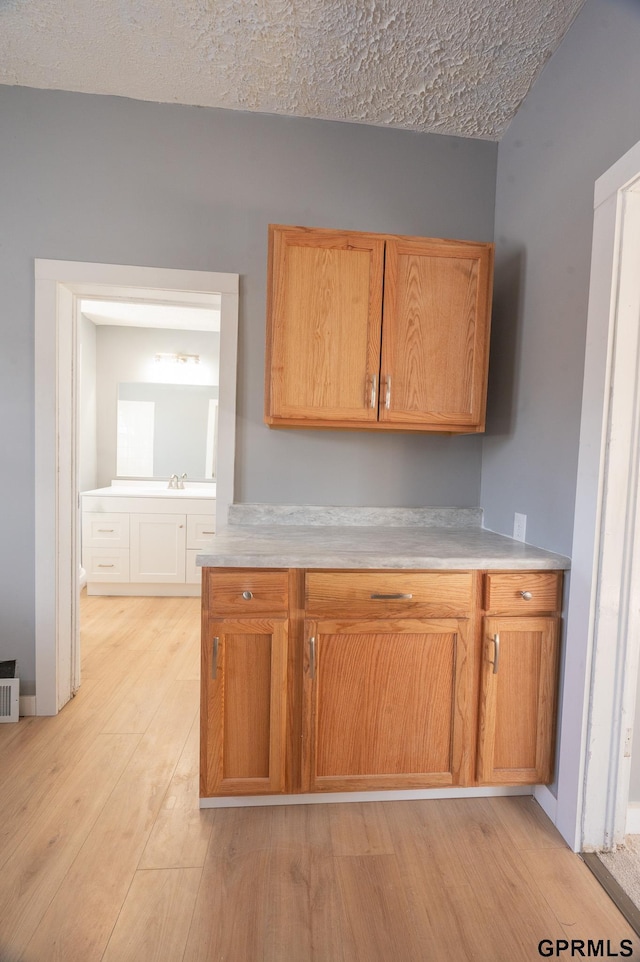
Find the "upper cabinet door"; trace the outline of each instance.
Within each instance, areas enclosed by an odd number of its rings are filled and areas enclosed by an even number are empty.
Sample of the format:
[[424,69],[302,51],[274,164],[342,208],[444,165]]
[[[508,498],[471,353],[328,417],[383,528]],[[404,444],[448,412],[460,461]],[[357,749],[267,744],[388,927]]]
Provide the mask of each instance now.
[[461,425],[478,432],[484,429],[493,256],[493,244],[397,237],[387,239],[386,253],[380,399],[380,422],[439,425],[442,431],[454,430]]
[[269,233],[269,288],[265,419],[267,423],[344,422],[373,422],[377,421],[384,254],[384,237],[360,233],[271,225]]

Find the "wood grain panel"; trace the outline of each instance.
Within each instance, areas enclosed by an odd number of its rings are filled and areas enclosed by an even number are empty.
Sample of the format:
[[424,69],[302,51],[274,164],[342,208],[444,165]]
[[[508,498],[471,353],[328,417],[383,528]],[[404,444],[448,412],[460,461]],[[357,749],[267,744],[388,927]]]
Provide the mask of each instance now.
[[[306,611],[308,616],[337,616],[348,614],[354,617],[387,617],[395,615],[400,617],[441,616],[464,614],[470,610],[472,597],[472,572],[431,571],[427,572],[405,571],[371,571],[363,572],[342,570],[338,571],[309,571],[306,575]],[[395,595],[410,595],[411,597],[398,600],[388,597]]]
[[500,634],[500,662],[499,669],[505,677],[497,690],[493,763],[495,769],[515,768],[520,769],[535,769],[538,734],[538,711],[542,649],[539,631],[519,631],[516,638],[503,630]]
[[[478,751],[478,777],[481,782],[492,784],[535,784],[551,781],[553,770],[558,655],[559,619],[550,617],[526,618],[485,618]],[[495,636],[499,636],[499,659],[497,674],[494,670]]]
[[371,383],[379,368],[384,239],[374,235],[306,228],[293,228],[270,225],[270,294],[268,308],[268,330],[266,418],[316,418],[320,415],[326,420],[376,421],[378,404],[371,405]]
[[318,702],[316,770],[318,776],[343,775],[398,774],[412,772],[448,772],[451,766],[451,712],[454,660],[454,647],[450,636],[436,634],[391,636],[373,635],[323,636],[319,650],[320,693]]
[[305,634],[315,637],[315,674],[312,679],[308,656],[305,665],[305,736],[303,740],[303,770],[307,790],[338,791],[371,788],[415,787],[457,783],[461,759],[464,709],[468,693],[465,673],[467,661],[466,622],[452,620],[416,621],[308,622]]
[[[288,599],[288,570],[259,569],[203,568],[203,595],[205,605],[212,616],[217,617],[230,615],[250,618],[256,615],[283,615],[287,613]],[[250,592],[252,596],[249,600],[243,597],[243,592]]]
[[[222,794],[247,794],[280,792],[284,791],[287,711],[287,621],[274,619],[257,619],[213,621],[205,616],[202,647],[201,712],[201,757],[200,794],[204,797]],[[217,637],[217,664],[214,652]]]
[[[520,572],[490,572],[485,575],[485,609],[496,614],[534,614],[538,612],[555,612],[560,610],[562,601],[562,593],[563,575],[561,571],[538,571]],[[527,592],[533,596],[529,599],[522,597]]]
[[[492,245],[436,241],[432,239],[390,238],[386,248],[383,336],[382,343],[380,420],[388,422],[432,422],[445,429],[448,424],[482,425],[484,412],[491,294],[490,286],[493,252]],[[385,381],[390,376],[389,405],[384,404]]]
[[264,634],[226,634],[225,639],[224,666],[225,678],[223,733],[223,779],[268,778],[270,765],[271,663],[271,636]]

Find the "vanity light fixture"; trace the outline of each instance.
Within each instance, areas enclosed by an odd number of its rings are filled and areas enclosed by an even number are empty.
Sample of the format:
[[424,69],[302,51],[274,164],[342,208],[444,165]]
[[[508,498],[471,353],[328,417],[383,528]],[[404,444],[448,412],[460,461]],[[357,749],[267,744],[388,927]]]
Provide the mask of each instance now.
[[179,364],[186,364],[190,362],[198,365],[201,357],[197,354],[171,353],[156,353],[154,359],[157,363],[164,361],[173,361]]

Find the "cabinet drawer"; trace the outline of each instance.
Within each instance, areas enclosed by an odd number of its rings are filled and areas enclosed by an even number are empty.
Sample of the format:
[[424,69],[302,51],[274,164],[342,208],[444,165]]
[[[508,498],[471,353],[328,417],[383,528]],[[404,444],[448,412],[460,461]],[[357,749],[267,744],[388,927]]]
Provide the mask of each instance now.
[[510,572],[488,573],[485,577],[485,610],[497,613],[527,614],[537,612],[553,612],[561,609],[562,572],[554,571],[520,571]]
[[209,614],[215,617],[229,615],[245,615],[250,617],[256,614],[275,614],[286,615],[288,607],[288,574],[287,570],[231,569],[205,568],[205,602]]
[[125,548],[129,547],[129,515],[125,513],[114,513],[84,512],[82,516],[82,542],[85,547],[118,547]]
[[306,616],[343,616],[386,617],[390,614],[425,615],[442,615],[463,614],[470,609],[472,600],[472,572],[431,571],[427,572],[397,571],[355,572],[344,570],[339,572],[308,572],[306,576]]
[[129,582],[129,550],[125,548],[83,548],[82,557],[84,566],[86,570],[88,582]]
[[215,519],[213,515],[209,516],[205,515],[187,515],[186,521],[187,527],[187,549],[199,549],[210,543],[215,533]]

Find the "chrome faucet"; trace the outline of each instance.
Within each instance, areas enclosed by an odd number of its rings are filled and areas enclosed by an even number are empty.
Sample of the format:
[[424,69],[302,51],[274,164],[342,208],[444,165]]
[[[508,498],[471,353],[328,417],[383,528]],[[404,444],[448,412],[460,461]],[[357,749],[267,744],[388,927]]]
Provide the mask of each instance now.
[[172,474],[169,480],[168,485],[168,489],[178,489],[179,485],[179,480],[177,474]]
[[185,483],[184,483],[187,479],[187,474],[183,473],[177,484],[178,488],[183,489],[185,488]]

